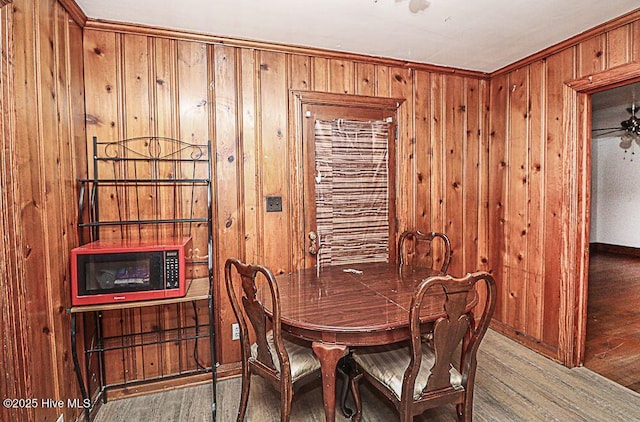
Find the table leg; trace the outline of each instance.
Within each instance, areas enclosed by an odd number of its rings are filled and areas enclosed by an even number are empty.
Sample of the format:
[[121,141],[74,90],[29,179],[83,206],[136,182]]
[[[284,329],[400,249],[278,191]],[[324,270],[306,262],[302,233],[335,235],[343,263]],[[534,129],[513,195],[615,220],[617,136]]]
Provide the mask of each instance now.
[[319,342],[313,342],[311,347],[321,363],[322,384],[324,405],[325,413],[326,422],[335,422],[336,389],[336,372],[337,364],[341,357],[346,355],[348,348],[344,345],[330,344]]

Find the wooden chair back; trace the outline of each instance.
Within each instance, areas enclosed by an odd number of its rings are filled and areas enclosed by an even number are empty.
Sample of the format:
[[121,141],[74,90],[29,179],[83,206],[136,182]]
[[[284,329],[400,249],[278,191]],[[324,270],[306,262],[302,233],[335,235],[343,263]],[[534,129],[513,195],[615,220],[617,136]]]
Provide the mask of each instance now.
[[[408,230],[401,234],[398,241],[397,255],[397,262],[400,267],[404,265],[432,268],[439,270],[444,273],[448,270],[452,253],[450,240],[444,233],[434,232],[423,233],[419,231]],[[434,244],[434,240],[439,240],[439,245]],[[439,262],[439,268],[435,268]]]
[[[234,313],[239,323],[241,347],[241,356],[243,364],[249,363],[257,367],[260,373],[287,383],[291,383],[291,375],[289,357],[282,340],[282,334],[280,320],[280,305],[278,289],[275,278],[269,269],[261,265],[244,264],[239,259],[231,258],[226,261],[225,268],[225,279],[228,296]],[[269,296],[271,300],[272,318],[267,316],[264,306],[257,298],[258,287],[256,283],[258,276],[264,277],[264,288],[269,289]],[[255,359],[251,359],[251,346],[249,336],[249,323],[256,335],[257,354]],[[267,338],[270,327],[273,332],[273,344],[275,348],[275,354],[279,361],[280,372],[274,363],[272,350]],[[241,296],[240,301],[237,296]]]
[[[429,277],[417,288],[412,298],[410,313],[411,340],[410,345],[411,361],[404,374],[401,400],[414,401],[412,414],[417,414],[432,406],[428,402],[434,400],[446,400],[447,394],[451,394],[453,401],[459,403],[458,412],[460,416],[470,417],[477,360],[477,350],[488,328],[494,311],[496,299],[496,286],[493,277],[485,272],[476,272],[457,279],[449,275]],[[434,352],[435,358],[427,383],[418,399],[414,400],[414,387],[423,355],[420,315],[423,299],[427,294],[443,293],[445,297],[443,308],[444,315],[436,320],[433,327],[433,336],[431,346]],[[485,294],[477,295],[479,302],[474,309],[482,309],[478,320],[472,311],[467,310],[470,294],[478,284],[483,284],[486,289]],[[452,378],[450,370],[453,366],[461,376],[461,386],[465,389],[462,398],[458,398],[461,389],[452,387]]]

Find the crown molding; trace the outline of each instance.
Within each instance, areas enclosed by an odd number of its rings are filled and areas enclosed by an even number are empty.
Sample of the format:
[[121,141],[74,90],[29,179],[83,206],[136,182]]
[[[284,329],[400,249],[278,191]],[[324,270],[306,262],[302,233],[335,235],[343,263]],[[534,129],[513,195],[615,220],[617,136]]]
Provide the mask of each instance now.
[[[74,0],[57,0],[64,8],[77,25],[78,24],[82,29],[86,23],[88,18],[82,10]],[[7,1],[7,0],[0,0],[0,2]],[[8,0],[10,2],[14,0]]]
[[183,40],[225,45],[235,47],[256,49],[304,55],[341,60],[349,60],[425,71],[437,73],[455,75],[480,79],[488,79],[488,73],[477,71],[420,63],[354,53],[347,53],[324,49],[283,44],[254,40],[235,38],[182,30],[157,27],[138,24],[100,20],[88,18],[84,26],[85,29],[98,30],[148,36]]

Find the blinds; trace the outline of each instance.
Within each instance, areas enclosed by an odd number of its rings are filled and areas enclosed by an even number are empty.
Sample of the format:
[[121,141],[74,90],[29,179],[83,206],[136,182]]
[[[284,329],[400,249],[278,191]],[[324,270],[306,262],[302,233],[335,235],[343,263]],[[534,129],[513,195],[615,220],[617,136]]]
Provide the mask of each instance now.
[[316,174],[315,178],[316,224],[321,246],[318,265],[342,265],[357,262],[384,262],[389,260],[389,208],[388,123],[382,121],[366,122],[366,121],[340,120],[330,121],[316,120],[315,125],[315,154]]

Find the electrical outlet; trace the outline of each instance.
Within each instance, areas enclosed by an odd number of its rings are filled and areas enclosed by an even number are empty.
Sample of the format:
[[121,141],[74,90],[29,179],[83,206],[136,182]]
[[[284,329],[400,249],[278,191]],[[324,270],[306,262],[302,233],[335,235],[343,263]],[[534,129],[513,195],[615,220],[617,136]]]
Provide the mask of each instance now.
[[233,325],[232,323],[232,340],[239,340],[240,338],[240,330],[239,325],[238,323],[234,323]]

